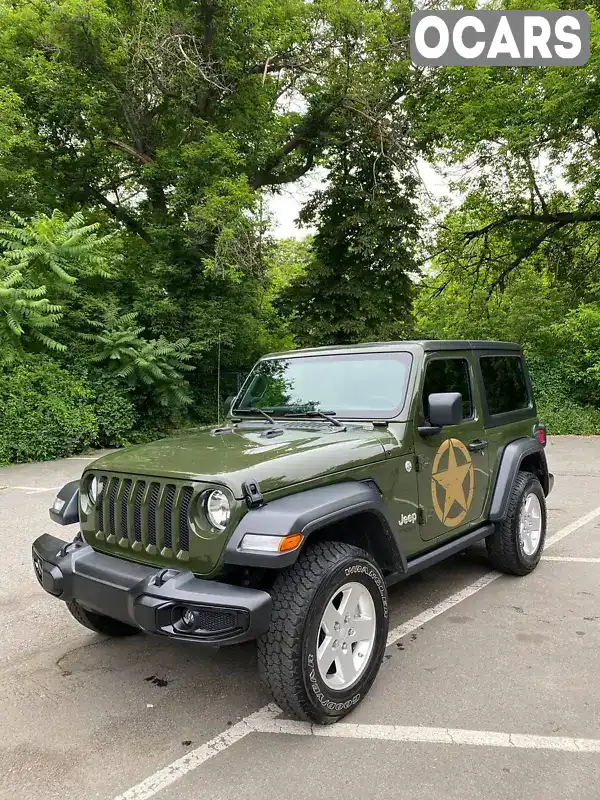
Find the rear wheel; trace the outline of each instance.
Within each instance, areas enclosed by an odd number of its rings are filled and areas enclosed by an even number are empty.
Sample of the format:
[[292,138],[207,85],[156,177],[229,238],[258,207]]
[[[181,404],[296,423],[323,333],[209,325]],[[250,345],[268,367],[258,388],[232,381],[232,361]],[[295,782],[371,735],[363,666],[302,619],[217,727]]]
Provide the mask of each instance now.
[[74,618],[83,626],[95,632],[114,637],[121,637],[133,635],[142,632],[139,629],[104,615],[98,614],[87,610],[74,600],[66,601],[66,606]]
[[508,510],[504,520],[496,525],[496,530],[486,541],[489,556],[494,568],[513,575],[525,575],[535,569],[541,557],[546,537],[546,506],[544,492],[536,476],[527,472],[519,472],[509,499]]
[[369,690],[378,672],[386,645],[388,626],[387,590],[380,570],[370,555],[356,547],[341,542],[323,542],[307,549],[293,566],[279,574],[272,589],[273,609],[270,628],[258,641],[259,669],[261,678],[280,707],[295,718],[327,725],[344,716],[362,700]]

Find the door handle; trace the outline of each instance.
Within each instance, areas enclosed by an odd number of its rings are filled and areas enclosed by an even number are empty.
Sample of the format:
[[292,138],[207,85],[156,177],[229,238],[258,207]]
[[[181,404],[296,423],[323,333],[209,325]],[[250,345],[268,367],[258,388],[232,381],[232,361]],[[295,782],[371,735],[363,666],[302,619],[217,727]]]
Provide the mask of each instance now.
[[472,452],[484,450],[487,447],[488,443],[486,440],[476,439],[468,444],[467,449]]

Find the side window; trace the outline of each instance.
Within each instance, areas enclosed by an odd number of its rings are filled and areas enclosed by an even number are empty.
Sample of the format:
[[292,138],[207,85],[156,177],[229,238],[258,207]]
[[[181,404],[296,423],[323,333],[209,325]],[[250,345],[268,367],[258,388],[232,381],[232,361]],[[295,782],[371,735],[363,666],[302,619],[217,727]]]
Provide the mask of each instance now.
[[530,399],[524,372],[521,356],[484,356],[480,358],[480,363],[489,414],[496,415],[526,408],[530,405]]
[[466,359],[458,358],[450,358],[446,359],[434,359],[427,364],[423,390],[423,409],[426,420],[429,416],[428,396],[433,393],[450,392],[459,392],[462,397],[463,419],[471,418],[473,414],[473,405],[468,363]]

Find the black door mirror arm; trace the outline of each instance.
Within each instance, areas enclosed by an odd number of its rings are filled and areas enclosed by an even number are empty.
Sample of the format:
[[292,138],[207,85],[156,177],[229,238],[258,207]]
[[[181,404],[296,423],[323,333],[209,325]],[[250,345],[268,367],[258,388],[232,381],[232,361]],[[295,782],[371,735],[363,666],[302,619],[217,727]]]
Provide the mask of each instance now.
[[442,429],[442,426],[437,426],[425,425],[423,426],[419,426],[417,430],[419,435],[423,438],[428,438],[436,435],[440,433]]

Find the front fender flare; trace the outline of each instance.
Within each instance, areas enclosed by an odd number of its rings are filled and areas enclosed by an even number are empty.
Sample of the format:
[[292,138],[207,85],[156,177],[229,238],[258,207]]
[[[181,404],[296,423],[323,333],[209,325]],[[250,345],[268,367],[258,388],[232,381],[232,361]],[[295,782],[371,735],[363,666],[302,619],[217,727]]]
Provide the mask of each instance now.
[[59,510],[52,506],[49,510],[49,514],[51,519],[58,524],[63,525],[68,525],[73,524],[79,521],[79,479],[68,483],[59,490],[56,498],[64,502]]
[[331,524],[365,512],[374,515],[378,521],[397,570],[402,572],[406,571],[406,560],[393,533],[394,525],[382,501],[381,494],[372,482],[346,481],[339,483],[307,490],[283,497],[267,503],[259,508],[251,510],[243,517],[227,543],[224,555],[224,563],[252,567],[282,568],[293,564],[298,558],[299,550],[283,553],[264,553],[240,551],[239,546],[246,533],[284,536],[291,533],[302,533],[306,540],[317,530]]

